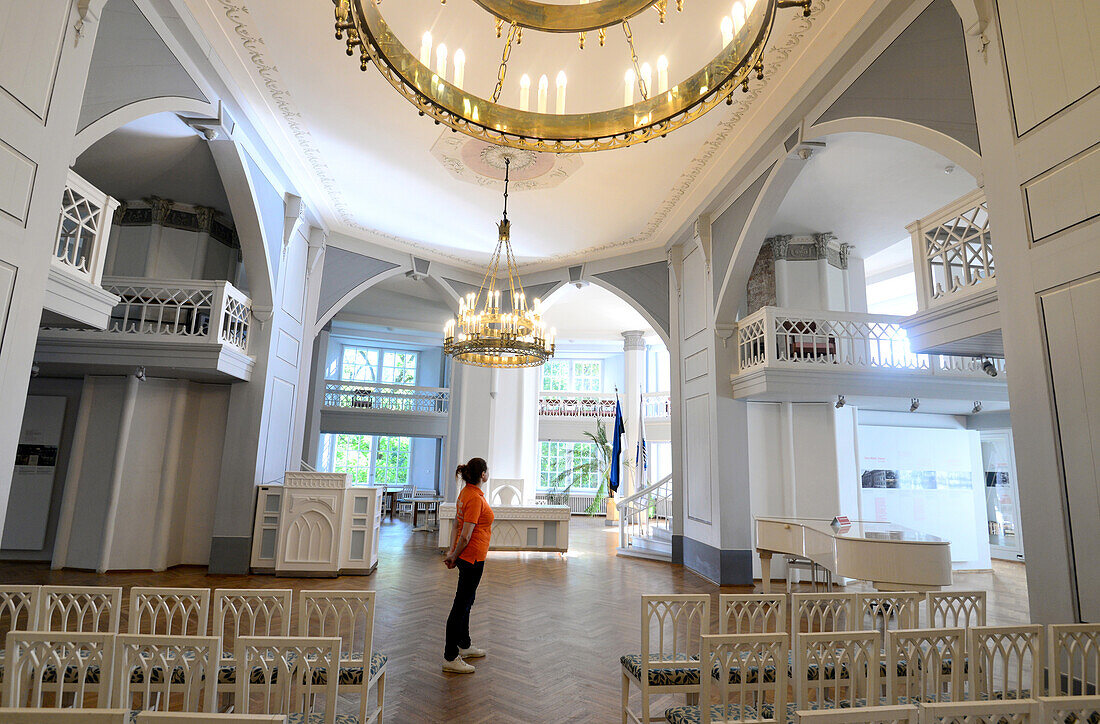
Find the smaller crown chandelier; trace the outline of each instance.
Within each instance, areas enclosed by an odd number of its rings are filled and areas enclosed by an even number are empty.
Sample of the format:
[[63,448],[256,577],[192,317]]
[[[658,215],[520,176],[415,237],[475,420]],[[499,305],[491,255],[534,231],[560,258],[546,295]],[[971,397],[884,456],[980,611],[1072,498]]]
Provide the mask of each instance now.
[[[498,223],[498,241],[477,294],[471,293],[461,299],[458,316],[445,325],[444,352],[462,363],[478,366],[504,368],[532,367],[541,365],[554,355],[554,329],[547,331],[541,316],[541,300],[535,298],[532,310],[528,306],[510,243],[510,224],[507,215],[510,158],[505,156],[504,208],[502,221]],[[502,289],[498,289],[498,273],[503,253],[508,277],[508,312],[502,305]]]

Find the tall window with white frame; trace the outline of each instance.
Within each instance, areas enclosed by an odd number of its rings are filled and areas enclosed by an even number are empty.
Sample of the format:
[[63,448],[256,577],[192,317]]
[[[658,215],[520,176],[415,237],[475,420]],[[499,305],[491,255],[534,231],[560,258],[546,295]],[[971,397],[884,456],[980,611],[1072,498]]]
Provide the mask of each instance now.
[[539,487],[546,489],[563,489],[571,485],[573,491],[594,490],[598,487],[599,479],[596,444],[589,442],[557,441],[540,441],[540,466]]
[[340,371],[342,380],[357,382],[374,382],[388,384],[415,385],[417,377],[418,352],[414,351],[384,349],[360,346],[345,345],[342,349]]
[[331,462],[331,471],[348,473],[353,484],[398,486],[408,484],[410,475],[411,441],[409,437],[344,434],[326,435],[331,448],[323,457]]
[[597,393],[602,391],[603,363],[601,359],[559,359],[545,363],[542,368],[541,392],[592,392]]

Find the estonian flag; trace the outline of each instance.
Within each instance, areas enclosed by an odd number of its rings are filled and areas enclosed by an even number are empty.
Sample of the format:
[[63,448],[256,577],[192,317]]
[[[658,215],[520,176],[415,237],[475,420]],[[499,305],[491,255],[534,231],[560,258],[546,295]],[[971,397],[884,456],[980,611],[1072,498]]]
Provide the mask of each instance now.
[[621,447],[621,436],[625,433],[625,429],[620,402],[616,395],[615,421],[612,436],[612,442],[611,465],[609,479],[609,488],[612,493],[617,492],[619,486]]

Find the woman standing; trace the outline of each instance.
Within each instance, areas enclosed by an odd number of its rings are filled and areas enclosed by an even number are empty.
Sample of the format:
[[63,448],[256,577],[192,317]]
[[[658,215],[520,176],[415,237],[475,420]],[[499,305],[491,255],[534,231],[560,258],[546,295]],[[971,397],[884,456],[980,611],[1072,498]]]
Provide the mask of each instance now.
[[456,594],[446,625],[446,641],[442,668],[444,672],[461,673],[473,673],[476,669],[463,659],[484,657],[487,652],[472,645],[469,630],[470,612],[475,599],[476,590],[481,579],[490,539],[494,515],[480,486],[488,480],[487,464],[484,459],[476,457],[457,467],[456,473],[465,483],[457,498],[452,544],[443,562],[449,568],[458,568],[459,576]]

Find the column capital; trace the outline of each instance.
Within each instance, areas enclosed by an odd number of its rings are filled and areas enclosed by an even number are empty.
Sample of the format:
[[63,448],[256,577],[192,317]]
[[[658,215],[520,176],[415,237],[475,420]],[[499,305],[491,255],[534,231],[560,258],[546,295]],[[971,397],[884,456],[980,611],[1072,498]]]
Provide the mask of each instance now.
[[640,350],[644,351],[645,347],[645,343],[644,338],[645,332],[641,330],[629,330],[621,332],[624,339],[624,351],[631,351]]

